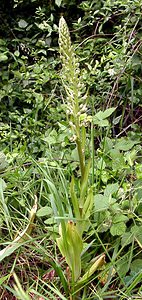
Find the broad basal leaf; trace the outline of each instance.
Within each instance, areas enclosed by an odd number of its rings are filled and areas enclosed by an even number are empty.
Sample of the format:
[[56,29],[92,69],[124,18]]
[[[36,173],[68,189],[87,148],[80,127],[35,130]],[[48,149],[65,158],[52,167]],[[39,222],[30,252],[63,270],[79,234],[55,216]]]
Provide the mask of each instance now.
[[63,238],[62,229],[60,226],[60,238],[57,239],[57,244],[59,248],[60,251],[65,258],[67,263],[69,266],[72,272],[72,276],[74,281],[77,281],[78,277],[79,278],[81,271],[81,254],[83,247],[83,243],[81,238],[79,234],[78,233],[76,226],[72,221],[69,221],[66,225],[66,234]]

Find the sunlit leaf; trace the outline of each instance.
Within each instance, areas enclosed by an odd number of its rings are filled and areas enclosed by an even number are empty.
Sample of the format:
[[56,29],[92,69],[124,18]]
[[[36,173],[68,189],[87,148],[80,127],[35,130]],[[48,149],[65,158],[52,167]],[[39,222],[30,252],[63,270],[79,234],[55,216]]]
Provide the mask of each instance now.
[[52,208],[48,206],[45,206],[41,208],[37,211],[36,215],[39,217],[47,216],[52,214],[53,213]]
[[8,60],[8,56],[6,54],[0,53],[0,62],[7,61]]
[[61,6],[62,0],[55,0],[55,4],[59,7]]
[[18,26],[21,28],[25,28],[29,25],[28,24],[25,20],[21,19],[18,23]]

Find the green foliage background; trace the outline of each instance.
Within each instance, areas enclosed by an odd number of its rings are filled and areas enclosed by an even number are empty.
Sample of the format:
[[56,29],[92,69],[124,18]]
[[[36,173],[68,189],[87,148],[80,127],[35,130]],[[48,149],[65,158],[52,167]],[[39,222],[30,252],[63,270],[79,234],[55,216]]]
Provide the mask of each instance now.
[[67,21],[77,53],[80,58],[80,64],[84,81],[88,88],[88,95],[89,103],[91,110],[93,105],[95,111],[100,108],[104,109],[112,105],[117,107],[114,130],[114,136],[123,128],[132,123],[141,124],[141,11],[141,1],[132,1],[127,1],[77,1],[19,1],[9,2],[7,6],[7,1],[3,1],[1,8],[1,24],[0,57],[1,65],[0,74],[1,78],[0,89],[0,101],[1,113],[0,115],[2,144],[3,148],[7,147],[8,150],[14,146],[19,147],[24,144],[28,151],[37,155],[44,152],[46,141],[52,126],[59,129],[58,121],[63,123],[65,118],[62,107],[63,105],[63,91],[61,86],[60,73],[60,64],[58,52],[58,24],[60,16],[63,15]]

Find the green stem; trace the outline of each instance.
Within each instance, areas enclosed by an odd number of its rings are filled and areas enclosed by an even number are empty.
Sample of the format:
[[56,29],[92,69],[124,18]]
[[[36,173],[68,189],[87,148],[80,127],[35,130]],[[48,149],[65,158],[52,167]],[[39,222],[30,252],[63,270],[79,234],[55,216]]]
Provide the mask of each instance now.
[[80,165],[81,177],[81,181],[82,181],[84,177],[85,165],[85,156],[84,152],[83,145],[85,145],[85,141],[83,141],[80,130],[80,125],[79,118],[77,114],[78,113],[76,110],[76,115],[77,117],[75,121],[74,119],[74,123],[76,128],[76,138],[77,136],[76,141],[77,148],[79,159]]
[[82,149],[80,138],[79,140],[78,137],[76,141],[77,147],[79,158],[80,165],[81,175],[81,180],[83,180],[84,176],[84,171],[85,167],[84,156]]
[[91,148],[92,152],[92,187],[94,184],[94,155],[95,157],[94,148],[94,125],[92,121],[91,126],[91,146],[92,150]]

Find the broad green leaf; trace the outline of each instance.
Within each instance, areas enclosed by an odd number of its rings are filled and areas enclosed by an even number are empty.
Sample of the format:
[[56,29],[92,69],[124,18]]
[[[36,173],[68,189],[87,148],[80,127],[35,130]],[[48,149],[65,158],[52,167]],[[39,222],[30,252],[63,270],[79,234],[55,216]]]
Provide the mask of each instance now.
[[123,151],[127,151],[131,149],[137,142],[135,141],[133,141],[129,139],[125,138],[120,138],[122,139],[118,139],[120,140],[116,143],[115,148],[116,149],[122,150]]
[[130,219],[126,216],[122,214],[120,214],[113,217],[113,223],[125,222],[129,220]]
[[106,109],[103,113],[103,119],[107,118],[112,115],[112,114],[116,109],[117,108],[114,107]]
[[105,170],[106,166],[106,163],[104,159],[102,158],[100,158],[97,162],[97,169],[102,170],[100,171]]
[[55,219],[56,218],[52,217],[50,218],[49,218],[43,222],[47,225],[52,225],[56,223]]
[[125,159],[131,167],[134,165],[134,162],[137,156],[137,151],[134,149],[125,153]]
[[18,23],[18,26],[21,28],[25,28],[29,25],[28,24],[25,20],[21,19]]
[[114,149],[110,150],[110,156],[112,160],[112,166],[113,170],[117,170],[120,171],[123,167],[124,169],[125,164],[124,157],[122,153],[119,153],[121,152],[117,149]]
[[104,119],[100,120],[94,117],[93,120],[94,125],[97,125],[101,127],[105,127],[109,126],[109,124],[108,120],[102,120]]
[[120,222],[120,223],[113,224],[110,229],[111,234],[114,236],[118,235],[119,236],[120,236],[124,234],[126,230],[126,226],[124,222]]
[[116,109],[117,108],[108,108],[110,109],[106,109],[103,113],[103,111],[99,111],[99,112],[95,114],[94,119],[96,119],[96,118],[101,121],[102,120],[103,120],[109,117]]
[[53,145],[57,143],[57,139],[58,135],[56,130],[54,128],[49,134],[48,132],[48,136],[45,136],[44,141],[46,141],[49,145]]
[[121,241],[121,245],[124,246],[125,245],[129,245],[131,242],[132,244],[132,242],[134,238],[133,234],[130,232],[125,232],[122,237]]
[[94,196],[94,200],[95,212],[100,212],[108,209],[110,204],[109,197],[105,197],[105,196],[101,194],[97,194]]
[[133,226],[131,229],[132,234],[133,233],[135,238],[141,248],[142,242],[142,226],[135,226],[137,225]]
[[116,264],[119,275],[123,276],[127,275],[126,274],[129,270],[129,262],[130,256],[126,254],[126,255],[119,260],[118,261]]
[[102,170],[100,175],[101,177],[102,182],[105,184],[107,184],[107,183],[110,178],[110,173],[109,175],[108,171],[104,170]]
[[132,273],[133,272],[137,273],[142,271],[142,259],[136,259],[131,263],[130,268]]
[[129,232],[124,233],[124,236],[123,234],[121,242],[122,246],[125,244],[127,245],[131,243],[134,239],[138,244],[141,249],[142,247],[142,226],[135,226],[137,225],[133,226]]
[[108,196],[112,195],[117,192],[119,187],[118,183],[113,183],[115,184],[108,184],[105,189],[104,192],[104,196],[110,197]]
[[76,226],[73,222],[68,222],[67,225],[67,240],[69,245],[71,256],[70,258],[72,263],[72,267],[71,267],[73,274],[74,281],[76,281],[79,277],[81,273],[81,253],[83,249],[83,243],[81,238],[79,234],[78,233]]
[[9,60],[8,59],[8,56],[6,54],[0,53],[0,62],[5,61]]
[[81,238],[79,234],[78,233],[76,226],[72,221],[69,221],[66,225],[66,235],[63,237],[61,225],[59,229],[60,233],[60,238],[56,238],[57,244],[62,255],[65,257],[66,261],[70,268],[72,272],[73,281],[75,281],[79,278],[81,271],[81,254],[83,247],[83,243]]
[[142,226],[138,227],[140,226],[134,225],[135,226],[131,227],[131,232],[135,235],[139,232],[139,228],[141,231],[142,227]]
[[17,49],[14,53],[15,56],[18,57],[20,56],[20,53]]
[[130,208],[130,201],[128,200],[123,200],[122,205],[122,209],[125,210]]
[[115,203],[117,200],[113,198],[111,200],[111,209],[112,213],[114,213],[115,215],[115,213],[120,211],[120,205],[117,203]]
[[46,206],[41,208],[37,211],[36,215],[39,217],[47,216],[52,214],[53,212],[52,208],[48,206]]

